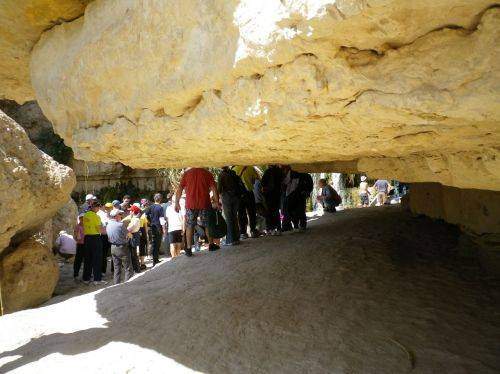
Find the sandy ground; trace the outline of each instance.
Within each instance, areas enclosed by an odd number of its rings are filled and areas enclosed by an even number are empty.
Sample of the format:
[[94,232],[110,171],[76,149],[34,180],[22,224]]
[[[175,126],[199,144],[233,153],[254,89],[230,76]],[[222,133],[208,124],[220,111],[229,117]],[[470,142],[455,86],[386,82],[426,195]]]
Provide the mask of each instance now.
[[454,227],[421,218],[413,218],[396,207],[349,210],[311,220],[309,232],[248,240],[243,245],[165,262],[125,284],[70,297],[74,293],[93,291],[78,286],[53,299],[49,305],[0,317],[0,372],[37,373],[81,372],[104,373],[165,373],[194,371],[219,373],[500,373],[500,318],[498,282],[484,276],[474,256],[463,256],[458,232]]

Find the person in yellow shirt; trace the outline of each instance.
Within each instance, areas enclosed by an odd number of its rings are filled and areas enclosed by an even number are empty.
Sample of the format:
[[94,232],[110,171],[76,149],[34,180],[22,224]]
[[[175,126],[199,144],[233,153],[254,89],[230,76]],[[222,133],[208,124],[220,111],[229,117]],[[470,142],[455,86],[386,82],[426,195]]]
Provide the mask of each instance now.
[[259,235],[256,229],[256,208],[255,199],[253,191],[253,187],[255,183],[255,180],[260,179],[260,175],[254,166],[233,166],[232,169],[241,179],[245,187],[246,191],[241,197],[238,212],[238,217],[240,232],[240,239],[248,239],[247,226],[248,224],[250,227],[250,233],[251,237],[258,237]]
[[90,205],[88,211],[83,216],[84,246],[84,259],[83,280],[85,284],[89,284],[91,275],[93,273],[93,280],[95,285],[104,284],[108,283],[102,280],[102,246],[101,235],[103,228],[101,221],[101,219],[97,213],[100,208],[100,203],[93,201]]

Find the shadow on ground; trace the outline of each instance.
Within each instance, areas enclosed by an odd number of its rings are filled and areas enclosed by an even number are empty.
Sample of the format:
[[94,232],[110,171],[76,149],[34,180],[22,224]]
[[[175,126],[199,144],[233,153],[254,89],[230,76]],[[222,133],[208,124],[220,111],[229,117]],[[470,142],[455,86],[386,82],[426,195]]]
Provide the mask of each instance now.
[[[255,239],[237,247],[164,263],[128,284],[107,288],[94,295],[97,312],[108,321],[105,328],[92,328],[67,334],[58,333],[39,336],[13,350],[2,353],[0,357],[22,356],[0,367],[2,373],[18,368],[35,369],[37,361],[55,352],[72,356],[72,368],[112,369],[113,356],[101,361],[94,354],[111,342],[125,342],[155,351],[190,369],[209,373],[232,372],[307,372],[316,373],[339,372],[497,372],[500,368],[500,315],[498,307],[498,288],[484,277],[474,257],[463,258],[459,254],[459,233],[455,227],[421,218],[414,218],[396,207],[363,209],[340,212],[312,222],[308,233]],[[161,361],[143,363],[140,358],[121,353],[127,367],[139,371],[146,367],[161,372],[170,371]],[[40,318],[50,312],[50,306],[40,310]],[[70,315],[60,323],[72,323]],[[91,295],[83,295],[81,301],[90,300]],[[92,352],[83,360],[81,353]]]

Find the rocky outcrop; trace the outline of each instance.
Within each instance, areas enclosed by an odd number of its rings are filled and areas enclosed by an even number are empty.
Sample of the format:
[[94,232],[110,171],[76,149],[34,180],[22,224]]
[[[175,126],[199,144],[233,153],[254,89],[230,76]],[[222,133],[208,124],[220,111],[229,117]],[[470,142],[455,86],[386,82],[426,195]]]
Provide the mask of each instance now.
[[51,297],[59,278],[59,269],[56,261],[48,245],[48,242],[32,237],[19,245],[0,259],[0,274],[1,292],[3,308],[4,313],[9,313],[20,310],[39,305]]
[[62,22],[69,21],[83,14],[84,7],[91,0],[2,0],[0,4],[0,57],[0,99],[7,98],[12,99],[20,103],[34,99],[34,93],[30,83],[29,67],[31,50],[40,37],[41,33]]
[[11,238],[15,235],[19,236],[17,243],[23,239],[20,234],[28,231],[47,221],[67,202],[75,182],[74,174],[70,168],[60,164],[34,146],[29,140],[24,130],[15,122],[0,111],[0,152],[2,156],[0,160],[0,201],[2,209],[0,209],[0,252],[9,245]]
[[74,150],[78,159],[109,162],[121,161],[132,167],[204,166],[229,164],[356,162],[360,170],[375,175],[390,165],[395,168],[399,179],[405,181],[437,181],[464,188],[500,189],[499,123],[500,111],[498,106],[500,10],[487,0],[399,1],[229,1],[214,0],[206,2],[188,0],[181,3],[107,0],[93,2],[86,9],[84,17],[55,27],[43,34],[32,53],[32,80],[40,105],[56,130]]

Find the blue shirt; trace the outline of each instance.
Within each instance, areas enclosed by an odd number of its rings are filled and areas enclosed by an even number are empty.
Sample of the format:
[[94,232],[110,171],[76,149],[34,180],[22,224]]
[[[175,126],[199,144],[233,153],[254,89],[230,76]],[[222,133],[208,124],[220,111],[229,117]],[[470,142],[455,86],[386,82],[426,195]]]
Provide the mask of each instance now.
[[148,210],[147,209],[146,215],[151,226],[161,227],[160,218],[165,216],[164,215],[164,211],[163,207],[159,204],[154,203],[156,204],[151,205]]

